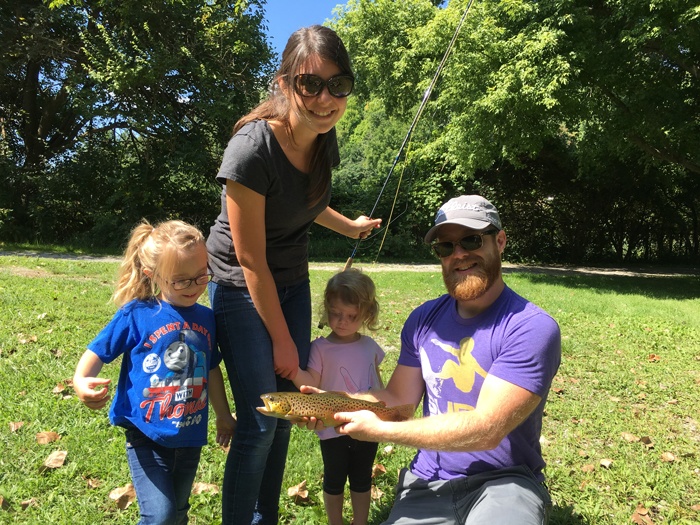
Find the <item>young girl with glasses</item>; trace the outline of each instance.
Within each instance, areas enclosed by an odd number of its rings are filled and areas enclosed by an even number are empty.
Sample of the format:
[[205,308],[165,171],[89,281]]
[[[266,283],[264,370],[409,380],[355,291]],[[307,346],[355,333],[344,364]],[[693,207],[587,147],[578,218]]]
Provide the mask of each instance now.
[[[363,328],[375,330],[379,308],[373,281],[366,275],[353,269],[337,273],[328,281],[325,292],[322,324],[330,326],[330,335],[316,339],[312,344],[309,362],[306,370],[299,369],[293,383],[297,386],[308,385],[327,391],[364,392],[383,387],[378,370],[385,353],[372,338],[359,332]],[[371,498],[372,467],[379,443],[361,441],[337,434],[334,428],[327,428],[318,432],[324,465],[323,490],[324,502],[330,525],[343,525],[342,511],[345,482],[349,480],[354,525],[367,525]]]
[[300,29],[292,34],[284,50],[267,99],[236,123],[216,179],[222,185],[221,210],[207,241],[213,278],[208,291],[216,317],[219,341],[235,401],[238,424],[226,465],[222,492],[223,524],[277,524],[279,500],[291,428],[290,421],[263,416],[255,408],[263,405],[259,395],[270,392],[294,390],[292,380],[300,367],[306,368],[311,339],[311,302],[308,265],[309,228],[314,222],[352,238],[364,237],[382,221],[361,216],[352,221],[330,207],[331,169],[340,163],[335,127],[345,110],[354,82],[347,51],[335,31],[318,25]]
[[184,524],[188,522],[189,497],[199,462],[201,447],[207,443],[208,399],[216,412],[216,442],[226,447],[234,433],[235,421],[230,412],[219,362],[221,357],[216,346],[216,331],[212,309],[197,303],[210,278],[205,240],[199,229],[180,221],[168,221],[153,227],[145,221],[133,229],[119,272],[117,286],[112,298],[119,308],[111,321],[92,341],[78,363],[72,384],[79,399],[91,409],[100,409],[109,401],[108,386],[111,380],[97,377],[103,366],[122,356],[120,376],[109,414],[110,422],[125,429],[127,458],[140,510],[140,524]]

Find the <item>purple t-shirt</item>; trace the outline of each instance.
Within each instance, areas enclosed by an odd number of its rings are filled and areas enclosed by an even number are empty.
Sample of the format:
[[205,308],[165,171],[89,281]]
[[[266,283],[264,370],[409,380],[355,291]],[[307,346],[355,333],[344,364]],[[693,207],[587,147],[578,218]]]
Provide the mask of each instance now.
[[447,295],[425,303],[412,312],[405,324],[401,336],[402,346],[398,364],[421,368],[426,389],[423,404],[424,417],[450,412],[474,410],[485,377],[488,373],[543,397],[542,402],[531,415],[493,450],[473,452],[446,452],[419,450],[410,467],[414,474],[426,480],[445,480],[502,468],[526,465],[540,481],[544,479],[542,472],[544,465],[539,441],[544,407],[552,380],[558,369],[561,357],[561,339],[558,323],[544,311],[506,287],[497,300],[484,312],[467,320],[459,316],[455,299]]

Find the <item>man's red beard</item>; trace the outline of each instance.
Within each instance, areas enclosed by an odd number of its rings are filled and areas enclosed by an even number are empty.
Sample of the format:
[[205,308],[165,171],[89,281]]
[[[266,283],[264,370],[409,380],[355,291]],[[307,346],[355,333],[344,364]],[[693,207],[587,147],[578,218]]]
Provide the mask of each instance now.
[[477,267],[478,271],[462,277],[449,270],[443,265],[442,269],[443,279],[448,293],[458,301],[469,301],[477,299],[485,294],[498,278],[501,268],[501,262],[500,257],[493,259],[480,259],[477,263]]

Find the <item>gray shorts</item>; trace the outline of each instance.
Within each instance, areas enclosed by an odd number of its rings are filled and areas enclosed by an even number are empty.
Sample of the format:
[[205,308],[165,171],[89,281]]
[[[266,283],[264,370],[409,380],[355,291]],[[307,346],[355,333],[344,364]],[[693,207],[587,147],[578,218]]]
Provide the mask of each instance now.
[[526,466],[498,470],[447,481],[426,481],[414,475],[406,469],[402,470],[396,490],[396,498],[388,520],[382,525],[448,525],[544,525],[548,524],[551,507],[551,498],[545,486],[537,480]]

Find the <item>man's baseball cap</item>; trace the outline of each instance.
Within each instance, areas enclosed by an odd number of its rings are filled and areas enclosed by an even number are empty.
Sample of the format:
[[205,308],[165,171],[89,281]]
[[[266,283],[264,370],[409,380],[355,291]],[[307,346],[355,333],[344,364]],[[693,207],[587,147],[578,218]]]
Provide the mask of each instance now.
[[439,228],[445,224],[458,224],[476,230],[482,230],[490,226],[495,227],[500,230],[502,229],[499,215],[497,210],[494,205],[484,198],[478,195],[464,195],[451,199],[442,206],[438,211],[435,218],[435,224],[427,233],[424,238],[425,242],[429,244],[436,238]]

